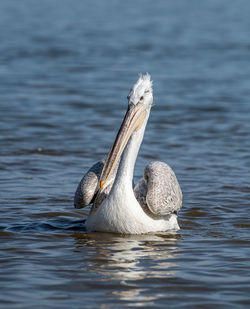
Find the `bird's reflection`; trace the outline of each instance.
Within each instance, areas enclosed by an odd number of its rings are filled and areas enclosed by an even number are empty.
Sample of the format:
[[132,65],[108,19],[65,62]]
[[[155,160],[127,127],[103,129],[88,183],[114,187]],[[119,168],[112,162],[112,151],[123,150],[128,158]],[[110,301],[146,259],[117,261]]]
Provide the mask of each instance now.
[[[174,235],[138,235],[122,236],[106,233],[100,233],[87,234],[75,233],[76,249],[80,252],[86,252],[86,245],[91,251],[91,258],[90,256],[88,271],[94,272],[100,276],[98,281],[107,281],[111,283],[115,283],[112,294],[116,295],[122,300],[141,302],[136,305],[144,305],[149,302],[153,301],[155,296],[146,296],[142,293],[144,289],[138,283],[145,279],[150,281],[150,279],[171,277],[175,275],[178,269],[176,258],[180,253],[178,243],[178,234]],[[115,285],[118,282],[119,287]]]

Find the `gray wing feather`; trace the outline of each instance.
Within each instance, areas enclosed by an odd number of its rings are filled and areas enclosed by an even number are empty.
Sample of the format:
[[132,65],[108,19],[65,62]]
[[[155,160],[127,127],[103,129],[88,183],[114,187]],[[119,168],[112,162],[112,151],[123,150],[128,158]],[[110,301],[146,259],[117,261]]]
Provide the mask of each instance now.
[[99,161],[90,168],[81,180],[76,190],[74,198],[74,204],[75,208],[81,208],[85,207],[94,201],[94,198],[97,191],[99,187],[99,183],[100,175],[102,171],[104,163],[103,161]]
[[156,161],[157,162],[152,162],[146,166],[144,173],[144,177],[138,182],[134,189],[135,196],[142,207],[154,215],[164,216],[169,214],[178,212],[182,206],[182,192],[175,174],[171,168],[165,163]]

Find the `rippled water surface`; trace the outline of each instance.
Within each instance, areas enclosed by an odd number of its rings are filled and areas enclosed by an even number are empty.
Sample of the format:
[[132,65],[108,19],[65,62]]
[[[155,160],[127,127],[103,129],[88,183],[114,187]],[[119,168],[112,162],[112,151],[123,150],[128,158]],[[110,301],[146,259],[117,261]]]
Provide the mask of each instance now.
[[[128,307],[167,308],[247,308],[250,304],[250,232],[249,208],[250,198],[249,172],[250,168],[250,1],[92,1],[28,1],[0,1],[0,250],[0,308],[124,308]],[[85,211],[73,209],[73,197],[78,181],[91,164],[104,158],[115,136],[127,107],[126,97],[139,72],[150,72],[154,81],[154,104],[135,169],[135,181],[142,175],[144,167],[151,160],[167,161],[176,173],[183,191],[184,201],[179,217],[181,229],[177,234],[162,233],[155,235],[128,236],[100,233],[86,233],[84,226]]]

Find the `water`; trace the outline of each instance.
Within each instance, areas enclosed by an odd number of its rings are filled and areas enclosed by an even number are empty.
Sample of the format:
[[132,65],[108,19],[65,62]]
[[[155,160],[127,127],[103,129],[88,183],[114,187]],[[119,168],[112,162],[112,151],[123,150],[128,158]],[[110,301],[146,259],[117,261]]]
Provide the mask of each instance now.
[[[125,308],[129,307],[164,308],[248,308],[250,303],[250,278],[249,263],[250,249],[249,216],[250,120],[250,64],[250,5],[248,1],[111,1],[13,1],[1,0],[0,5],[0,196],[1,203],[0,214],[0,308]],[[139,72],[150,72],[154,81],[154,104],[135,170],[135,181],[139,178],[146,164],[152,160],[168,161],[176,173],[183,191],[184,201],[179,218],[181,229],[176,235],[161,233],[154,235],[127,236],[99,233],[86,233],[83,222],[86,211],[73,209],[73,195],[79,179],[89,166],[105,156],[114,138],[126,109],[126,97]]]

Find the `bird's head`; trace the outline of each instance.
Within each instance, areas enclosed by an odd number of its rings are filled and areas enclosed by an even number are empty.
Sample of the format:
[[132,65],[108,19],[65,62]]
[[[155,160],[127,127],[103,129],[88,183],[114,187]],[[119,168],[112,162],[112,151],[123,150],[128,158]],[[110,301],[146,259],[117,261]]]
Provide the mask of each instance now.
[[143,127],[145,128],[145,122],[147,121],[153,101],[152,82],[148,73],[147,74],[139,76],[139,78],[132,88],[128,96],[128,109],[122,123],[115,140],[105,161],[103,169],[101,174],[100,181],[100,188],[102,189],[104,185],[108,183],[108,180],[113,171],[125,148],[131,136],[132,135]]
[[139,78],[135,84],[134,85],[128,96],[128,100],[129,106],[132,105],[142,104],[150,108],[152,104],[153,100],[152,82],[150,78],[150,76],[147,72],[147,74],[143,75],[140,74]]

